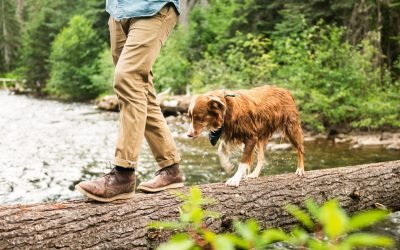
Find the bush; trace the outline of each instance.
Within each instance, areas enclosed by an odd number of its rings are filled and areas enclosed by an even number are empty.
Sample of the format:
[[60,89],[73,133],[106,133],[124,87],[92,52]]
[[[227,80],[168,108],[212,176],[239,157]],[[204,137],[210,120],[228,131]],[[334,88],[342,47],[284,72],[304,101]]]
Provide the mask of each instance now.
[[97,59],[93,64],[98,66],[98,70],[97,74],[94,74],[90,76],[90,80],[92,83],[94,85],[101,91],[100,94],[109,94],[113,93],[113,89],[114,69],[114,65],[112,61],[112,57],[111,50],[109,49],[104,49],[99,55]]
[[49,83],[46,90],[53,94],[64,98],[76,100],[85,100],[94,98],[107,89],[108,87],[91,81],[91,76],[99,71],[95,62],[98,56],[99,52],[103,50],[105,44],[99,44],[99,39],[95,31],[92,29],[90,21],[81,16],[77,15],[71,19],[67,27],[62,30],[56,37],[51,49],[50,62],[51,67]]
[[270,44],[270,40],[258,35],[246,34],[237,33],[236,37],[231,40],[225,51],[218,55],[205,54],[204,59],[199,61],[193,65],[193,70],[192,85],[194,90],[201,91],[218,88],[237,88],[252,87],[266,83],[270,78],[270,73],[276,65],[273,62],[271,56],[267,51]]
[[199,187],[192,187],[189,195],[177,194],[183,201],[180,211],[179,222],[154,222],[149,226],[159,229],[180,231],[166,243],[160,245],[159,250],[176,249],[184,250],[195,249],[214,249],[218,250],[249,249],[283,249],[273,243],[280,242],[292,249],[304,249],[321,250],[334,249],[349,250],[358,247],[378,247],[391,248],[394,244],[393,239],[383,236],[360,232],[363,229],[377,223],[387,217],[388,212],[383,210],[368,210],[349,217],[335,200],[328,201],[320,207],[311,200],[306,201],[307,212],[294,205],[287,205],[285,209],[300,222],[302,226],[296,226],[288,233],[276,228],[262,230],[255,220],[244,222],[234,221],[235,232],[231,233],[216,234],[209,229],[204,222],[208,217],[218,217],[217,213],[203,210],[202,206],[214,201],[203,198]]
[[186,91],[186,87],[189,83],[188,81],[190,74],[190,65],[187,57],[188,55],[188,46],[187,42],[188,36],[182,28],[178,28],[172,32],[165,45],[161,50],[160,56],[157,59],[155,64],[153,68],[154,74],[154,84],[158,91],[160,91],[164,89],[171,88],[175,94],[182,94]]
[[287,37],[275,36],[273,40],[273,45],[276,63],[280,65],[274,72],[274,78],[277,83],[291,89],[297,98],[302,114],[303,121],[315,129],[322,131],[328,126],[337,125],[351,125],[355,127],[363,127],[374,128],[386,125],[397,127],[399,126],[398,118],[400,113],[395,98],[386,98],[400,94],[392,82],[385,68],[377,67],[374,63],[379,54],[373,45],[375,37],[373,33],[357,47],[351,45],[344,40],[345,28],[320,24],[309,27],[297,33],[293,33]]

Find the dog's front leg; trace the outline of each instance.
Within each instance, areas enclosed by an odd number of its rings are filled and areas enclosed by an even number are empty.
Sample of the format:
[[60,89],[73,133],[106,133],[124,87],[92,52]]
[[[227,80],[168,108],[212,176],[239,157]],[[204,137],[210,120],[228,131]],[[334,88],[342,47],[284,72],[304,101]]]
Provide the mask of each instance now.
[[228,145],[223,141],[222,140],[218,148],[218,154],[221,166],[228,174],[231,174],[233,169],[233,166],[230,161],[229,157],[230,149]]
[[253,154],[255,146],[258,140],[254,139],[249,139],[244,142],[245,145],[243,154],[242,155],[241,162],[238,167],[238,169],[234,176],[227,180],[226,185],[229,186],[234,186],[238,187],[242,178],[246,175],[246,173],[250,171],[250,167],[252,163],[253,159]]

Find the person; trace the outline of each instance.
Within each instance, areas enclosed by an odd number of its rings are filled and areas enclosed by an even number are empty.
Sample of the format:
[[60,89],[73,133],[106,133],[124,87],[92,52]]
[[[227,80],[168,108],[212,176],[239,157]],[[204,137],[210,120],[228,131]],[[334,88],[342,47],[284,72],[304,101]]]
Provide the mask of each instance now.
[[165,189],[183,187],[182,173],[179,168],[180,157],[171,133],[163,116],[157,99],[153,81],[152,67],[170,33],[176,24],[179,12],[179,0],[160,0],[156,1],[140,0],[106,0],[106,11],[110,14],[109,25],[112,56],[115,68],[113,89],[117,96],[120,109],[120,115],[118,137],[113,163],[114,167],[109,173],[100,178],[90,181],[85,181],[76,185],[76,189],[88,197],[103,202],[108,202],[119,199],[127,199],[133,197],[136,185],[135,172],[138,162],[139,152],[144,138],[146,138],[153,155],[160,168],[153,179],[139,184],[138,189],[147,192],[157,192]]

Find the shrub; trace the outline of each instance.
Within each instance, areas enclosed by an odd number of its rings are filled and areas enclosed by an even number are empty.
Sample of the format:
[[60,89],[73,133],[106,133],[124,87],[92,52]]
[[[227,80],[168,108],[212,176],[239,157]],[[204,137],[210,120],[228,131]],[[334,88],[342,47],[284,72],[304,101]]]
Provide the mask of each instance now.
[[[399,117],[399,110],[394,98],[388,100],[387,97],[398,94],[385,68],[377,67],[374,62],[380,55],[373,45],[375,37],[374,32],[357,47],[351,45],[344,40],[345,29],[340,27],[325,25],[320,23],[285,37],[275,36],[273,40],[273,47],[276,61],[279,66],[273,73],[273,77],[276,82],[292,90],[297,98],[302,114],[303,121],[315,129],[322,131],[328,126],[350,124],[355,127],[363,127],[374,128],[385,125],[398,127],[399,123],[394,118]],[[385,112],[376,112],[381,109]]]
[[176,249],[186,250],[193,249],[219,249],[223,250],[244,249],[276,249],[274,243],[280,242],[290,247],[302,249],[308,248],[313,250],[338,249],[345,250],[357,247],[391,247],[395,243],[390,238],[373,234],[360,232],[361,230],[374,224],[386,218],[389,212],[382,210],[368,210],[349,217],[335,200],[328,201],[320,207],[311,200],[306,201],[307,212],[294,205],[287,205],[285,209],[300,222],[303,226],[296,226],[288,233],[276,228],[262,230],[255,220],[244,222],[234,221],[235,232],[231,233],[216,234],[209,229],[204,222],[208,217],[218,217],[217,213],[204,210],[202,206],[214,201],[203,198],[201,192],[198,187],[192,187],[189,195],[177,194],[183,201],[180,211],[179,222],[154,222],[149,225],[153,228],[180,231],[170,238],[168,242],[160,245],[159,250]]
[[180,26],[178,29],[174,30],[168,39],[165,45],[161,50],[160,56],[157,59],[155,64],[153,68],[154,74],[154,84],[158,91],[160,91],[164,89],[171,88],[175,94],[182,94],[186,91],[186,87],[189,83],[188,81],[190,74],[190,65],[187,57],[188,53],[187,41],[188,37],[184,30]]
[[114,66],[112,59],[111,50],[109,49],[104,49],[99,55],[97,59],[94,63],[98,68],[97,73],[90,76],[90,80],[93,85],[99,90],[99,94],[109,94],[113,93]]
[[95,62],[99,52],[103,50],[104,44],[98,44],[99,39],[95,31],[92,29],[90,21],[81,16],[77,15],[71,19],[67,27],[62,30],[57,36],[52,45],[50,59],[51,70],[50,73],[50,80],[46,90],[55,95],[65,98],[77,100],[87,100],[95,97],[106,90],[107,86],[100,85],[91,81],[91,76],[99,71]]
[[234,88],[253,87],[268,82],[272,69],[276,66],[273,62],[271,56],[267,51],[270,43],[270,40],[258,35],[246,34],[237,33],[236,37],[232,39],[226,50],[219,55],[212,55],[206,53],[204,59],[194,64],[193,69],[192,85],[195,90],[201,91],[218,88]]

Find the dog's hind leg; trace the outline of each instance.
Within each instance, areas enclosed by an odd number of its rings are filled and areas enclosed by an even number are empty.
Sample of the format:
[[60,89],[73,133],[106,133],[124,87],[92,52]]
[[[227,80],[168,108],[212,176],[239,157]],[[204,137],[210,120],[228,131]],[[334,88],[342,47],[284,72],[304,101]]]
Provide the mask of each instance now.
[[299,121],[296,118],[296,121],[288,123],[285,129],[286,135],[289,139],[295,148],[296,148],[298,157],[298,163],[296,173],[299,176],[304,176],[304,171],[305,173],[304,166],[304,151],[303,138],[303,134],[301,126]]
[[230,150],[228,145],[223,141],[220,142],[218,149],[218,154],[221,166],[228,174],[231,174],[233,169],[233,165],[231,163],[229,158]]
[[252,172],[252,173],[246,176],[246,178],[255,178],[259,177],[260,174],[265,162],[264,149],[267,142],[259,142],[257,146],[257,164],[255,168]]

